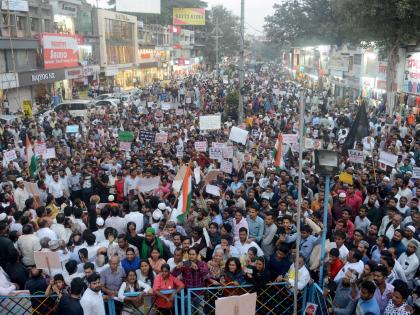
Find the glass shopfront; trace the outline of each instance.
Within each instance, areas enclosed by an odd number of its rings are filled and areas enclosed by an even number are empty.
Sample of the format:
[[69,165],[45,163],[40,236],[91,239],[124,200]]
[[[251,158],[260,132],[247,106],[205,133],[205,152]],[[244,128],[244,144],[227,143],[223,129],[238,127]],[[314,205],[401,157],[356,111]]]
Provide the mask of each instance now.
[[110,65],[120,64],[135,63],[135,53],[136,49],[135,45],[132,40],[134,35],[133,32],[134,28],[132,23],[126,21],[114,20],[105,18],[105,38],[107,57],[107,64]]

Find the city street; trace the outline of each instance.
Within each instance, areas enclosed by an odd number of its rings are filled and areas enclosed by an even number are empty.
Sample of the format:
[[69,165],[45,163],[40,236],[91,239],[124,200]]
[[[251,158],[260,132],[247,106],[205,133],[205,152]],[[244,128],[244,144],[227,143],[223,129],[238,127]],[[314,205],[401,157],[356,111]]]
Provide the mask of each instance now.
[[404,315],[420,313],[420,213],[419,209],[420,187],[420,1],[332,0],[268,1],[232,0],[103,0],[3,0],[0,33],[0,314],[119,315],[137,314],[182,315],[280,315]]

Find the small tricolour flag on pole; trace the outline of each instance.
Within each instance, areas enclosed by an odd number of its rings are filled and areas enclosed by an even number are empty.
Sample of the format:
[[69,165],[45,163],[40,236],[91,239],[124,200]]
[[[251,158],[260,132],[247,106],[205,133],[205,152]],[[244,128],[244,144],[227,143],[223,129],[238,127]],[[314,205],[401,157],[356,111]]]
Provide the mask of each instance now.
[[26,135],[26,139],[25,143],[26,149],[27,172],[28,176],[33,177],[34,177],[38,166],[38,160],[33,151],[33,149],[30,141],[28,135]]
[[189,213],[191,207],[192,195],[192,176],[191,167],[192,166],[188,165],[182,185],[179,197],[178,203],[177,214],[177,219],[182,222],[185,217],[185,215]]
[[283,133],[279,132],[275,147],[273,151],[274,162],[274,166],[278,168],[281,166],[282,154],[282,143],[283,139],[282,134]]

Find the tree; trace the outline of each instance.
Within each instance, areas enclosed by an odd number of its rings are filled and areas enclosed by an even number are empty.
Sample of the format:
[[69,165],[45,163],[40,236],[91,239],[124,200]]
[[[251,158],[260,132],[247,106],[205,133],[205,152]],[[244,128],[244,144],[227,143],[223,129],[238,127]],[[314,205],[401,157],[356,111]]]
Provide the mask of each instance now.
[[337,44],[348,42],[353,44],[376,47],[388,61],[387,74],[387,111],[392,113],[394,101],[394,94],[393,90],[396,67],[398,61],[398,48],[416,40],[420,37],[420,0],[292,0],[274,6],[275,11],[274,15],[267,17],[265,28],[269,39],[285,46],[290,45]]
[[223,119],[226,121],[229,117],[233,120],[237,121],[238,115],[239,92],[239,91],[235,89],[231,90],[225,97],[225,104]]
[[208,12],[208,16],[205,31],[207,35],[206,46],[207,49],[204,50],[205,58],[210,64],[214,64],[216,60],[216,41],[214,36],[217,34],[214,31],[216,27],[216,21],[218,18],[219,26],[221,33],[218,34],[223,36],[219,38],[219,56],[230,57],[236,55],[240,47],[240,28],[239,17],[235,16],[232,12],[228,10],[220,4],[219,6],[215,6]]
[[339,41],[339,33],[340,25],[337,21],[334,3],[329,0],[294,0],[290,1],[285,1],[279,4],[274,4],[275,13],[271,16],[265,18],[266,22],[265,29],[267,38],[272,42],[279,44],[284,47],[303,44],[310,45],[317,43],[324,43],[337,44]]
[[373,46],[378,48],[383,57],[385,57],[388,63],[387,72],[387,112],[392,113],[394,109],[394,102],[396,67],[399,61],[398,52],[399,48],[412,42],[416,42],[420,37],[420,1],[416,0],[389,0],[385,1],[375,0],[345,0],[340,3],[341,7],[339,8],[346,27],[344,34],[350,41],[357,43],[364,42],[364,46]]

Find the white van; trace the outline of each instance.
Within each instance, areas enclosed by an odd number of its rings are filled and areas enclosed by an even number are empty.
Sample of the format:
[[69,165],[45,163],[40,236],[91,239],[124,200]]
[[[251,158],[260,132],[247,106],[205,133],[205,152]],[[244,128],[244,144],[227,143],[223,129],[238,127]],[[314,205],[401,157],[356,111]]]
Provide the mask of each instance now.
[[54,107],[53,110],[57,113],[62,110],[68,110],[71,116],[76,117],[83,117],[83,118],[87,115],[89,107],[89,104],[92,102],[88,100],[73,100],[75,101],[70,101],[61,103]]
[[72,101],[67,101],[59,104],[55,106],[51,109],[39,114],[38,119],[42,122],[45,117],[50,117],[52,112],[58,113],[60,111],[64,110],[68,110],[71,116],[84,118],[88,115],[88,110],[92,101],[88,100],[74,100]]

